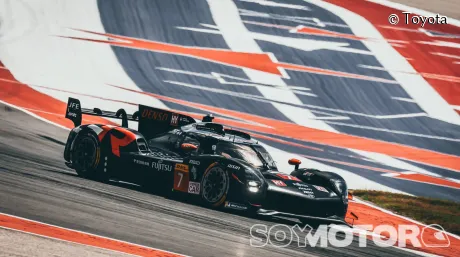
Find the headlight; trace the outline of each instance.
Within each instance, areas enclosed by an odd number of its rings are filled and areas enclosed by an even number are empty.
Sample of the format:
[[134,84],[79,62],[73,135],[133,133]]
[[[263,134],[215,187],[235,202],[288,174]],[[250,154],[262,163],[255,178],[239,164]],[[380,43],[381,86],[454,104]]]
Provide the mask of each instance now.
[[258,186],[260,184],[258,182],[254,181],[249,181],[248,184],[249,186],[254,187]]
[[255,193],[259,191],[260,183],[261,182],[253,181],[248,181],[248,190],[251,192]]
[[249,187],[249,191],[255,193],[259,191],[259,188],[257,187]]

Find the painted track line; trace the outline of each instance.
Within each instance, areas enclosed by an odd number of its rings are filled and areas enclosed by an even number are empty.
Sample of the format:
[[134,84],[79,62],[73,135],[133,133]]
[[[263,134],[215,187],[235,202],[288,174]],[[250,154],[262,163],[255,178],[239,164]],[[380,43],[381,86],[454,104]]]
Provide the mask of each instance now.
[[100,248],[140,256],[163,257],[172,257],[187,256],[155,248],[132,243],[80,231],[61,227],[45,223],[23,218],[8,214],[0,213],[0,227],[11,229],[32,234],[51,238]]

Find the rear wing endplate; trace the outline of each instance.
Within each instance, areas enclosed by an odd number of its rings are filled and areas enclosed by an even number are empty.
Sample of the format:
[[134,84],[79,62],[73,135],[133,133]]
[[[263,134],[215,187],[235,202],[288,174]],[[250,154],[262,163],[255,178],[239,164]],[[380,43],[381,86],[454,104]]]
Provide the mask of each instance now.
[[73,122],[75,127],[80,126],[82,122],[82,114],[111,118],[118,119],[122,119],[122,127],[128,127],[128,120],[138,121],[138,116],[139,112],[137,111],[132,115],[127,114],[125,110],[121,108],[116,112],[104,111],[98,108],[90,109],[82,108],[79,100],[74,98],[69,98],[68,101],[65,117]]

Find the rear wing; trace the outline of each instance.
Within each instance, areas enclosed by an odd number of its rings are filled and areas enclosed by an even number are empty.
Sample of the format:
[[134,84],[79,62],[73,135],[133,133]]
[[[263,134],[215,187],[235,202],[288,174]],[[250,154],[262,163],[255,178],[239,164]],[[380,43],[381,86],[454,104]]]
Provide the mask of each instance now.
[[82,108],[79,100],[74,98],[69,97],[67,107],[65,118],[69,119],[73,122],[75,127],[80,126],[82,121],[82,114],[111,118],[118,119],[122,119],[122,127],[128,127],[128,120],[138,121],[138,112],[136,112],[132,115],[128,115],[124,109],[120,109],[116,112],[104,111],[98,108],[90,109]]
[[80,126],[82,122],[82,114],[97,116],[122,120],[122,127],[128,127],[128,121],[138,121],[138,131],[142,133],[148,140],[156,135],[157,135],[168,131],[177,127],[183,126],[194,123],[196,121],[191,117],[170,111],[151,107],[143,105],[138,105],[138,110],[131,115],[127,114],[125,110],[121,108],[117,112],[105,111],[98,108],[90,109],[82,108],[79,100],[74,98],[69,98],[66,111],[65,118],[69,119],[73,122],[75,127]]

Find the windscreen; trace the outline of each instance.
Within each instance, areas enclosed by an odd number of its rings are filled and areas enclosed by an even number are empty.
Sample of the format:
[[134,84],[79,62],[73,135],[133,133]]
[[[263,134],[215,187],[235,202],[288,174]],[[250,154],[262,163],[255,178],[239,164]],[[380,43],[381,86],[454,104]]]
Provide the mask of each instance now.
[[271,169],[277,170],[276,163],[266,149],[260,145],[254,145],[253,147],[265,161]]
[[234,158],[238,159],[243,160],[256,167],[264,167],[264,162],[255,150],[251,146],[240,144],[235,144],[227,142],[219,142],[216,146],[216,154],[218,154],[228,158]]

